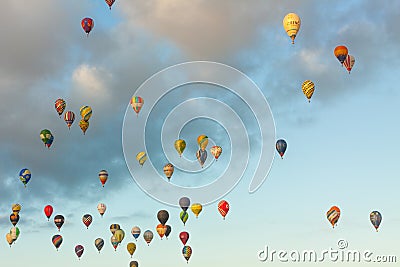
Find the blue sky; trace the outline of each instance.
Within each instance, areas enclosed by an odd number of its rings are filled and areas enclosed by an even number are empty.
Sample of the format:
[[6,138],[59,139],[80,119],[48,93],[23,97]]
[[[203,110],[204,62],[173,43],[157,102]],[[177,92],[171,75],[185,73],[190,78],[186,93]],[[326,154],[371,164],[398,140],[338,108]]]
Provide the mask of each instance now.
[[[193,254],[189,262],[190,266],[244,266],[282,265],[309,266],[304,263],[259,262],[257,252],[266,246],[276,250],[323,250],[337,247],[338,239],[345,239],[352,250],[370,250],[376,255],[400,255],[396,241],[400,239],[398,205],[397,153],[400,149],[398,120],[400,95],[397,89],[400,58],[398,47],[399,39],[396,21],[400,14],[400,2],[388,1],[378,7],[375,1],[217,1],[117,1],[110,12],[104,1],[43,1],[31,3],[18,0],[2,4],[0,20],[2,26],[0,76],[1,145],[0,156],[0,229],[4,239],[0,244],[0,264],[54,266],[128,266],[131,259],[125,245],[134,240],[130,232],[135,225],[155,233],[152,243],[147,247],[141,234],[133,259],[143,266],[188,266],[181,254],[182,245],[178,237],[181,231],[188,230]],[[247,75],[263,91],[272,112],[277,139],[284,138],[289,145],[283,160],[276,153],[267,179],[256,192],[249,194],[247,189],[252,178],[247,171],[237,186],[224,197],[232,206],[225,220],[221,219],[215,203],[205,206],[197,220],[191,212],[185,227],[179,219],[179,208],[160,203],[143,192],[134,181],[124,159],[122,137],[125,112],[134,117],[128,101],[142,83],[158,72],[177,63],[205,60],[229,65]],[[225,149],[219,161],[202,171],[199,165],[192,182],[189,173],[175,172],[177,185],[201,186],[218,177],[227,167],[239,163],[227,158],[232,147],[227,139],[235,136],[235,132],[227,133],[217,120],[197,119],[183,125],[167,128],[167,138],[174,139],[180,128],[188,143],[184,160],[193,161],[197,136],[205,130],[210,131],[210,139],[221,142]],[[230,105],[241,117],[254,148],[260,144],[256,132],[256,123],[250,109],[234,95],[220,88],[195,84],[178,88],[165,96],[153,110],[150,127],[160,127],[160,118],[166,118],[178,104],[195,97],[211,97]],[[4,237],[12,226],[9,220],[12,203],[21,203],[19,238],[10,249]],[[303,21],[294,46],[282,28],[282,19],[289,12],[296,12]],[[54,100],[62,97],[77,117],[70,131],[54,110]],[[168,240],[161,240],[156,233],[157,212],[162,209],[169,210],[172,232]],[[336,45],[346,45],[356,61],[349,75],[332,54]],[[109,225],[118,222],[127,235],[115,253],[111,245]],[[52,221],[55,214],[64,214],[66,221],[60,232],[65,239],[57,253],[50,238],[59,232]],[[89,105],[94,111],[85,137],[79,129],[79,107]],[[334,204],[343,210],[337,226],[333,230],[324,214]],[[149,146],[149,156],[154,155],[153,162],[163,165],[164,153],[169,153],[173,144],[161,144],[170,147],[163,151],[157,146]],[[38,134],[46,127],[53,132],[55,139],[50,151],[43,147]],[[316,90],[309,104],[301,90],[301,83],[308,78],[315,83]],[[369,212],[379,210],[384,218],[377,234],[369,221]],[[80,26],[80,20],[88,16],[95,20],[95,27],[87,38]],[[25,189],[17,177],[22,167],[32,170],[32,178]],[[97,175],[102,168],[109,171],[109,179],[103,189]],[[95,248],[94,240],[100,236],[106,242],[100,255]],[[55,208],[49,223],[42,210],[49,203]],[[88,212],[95,218],[87,230],[81,219]],[[73,250],[78,243],[86,248],[79,262]],[[108,206],[102,219],[95,208],[100,201]],[[157,130],[146,137],[158,144],[161,139]],[[252,168],[259,153],[256,148],[248,164]],[[324,263],[319,264],[352,266],[356,263]],[[148,161],[142,171],[151,166]]]

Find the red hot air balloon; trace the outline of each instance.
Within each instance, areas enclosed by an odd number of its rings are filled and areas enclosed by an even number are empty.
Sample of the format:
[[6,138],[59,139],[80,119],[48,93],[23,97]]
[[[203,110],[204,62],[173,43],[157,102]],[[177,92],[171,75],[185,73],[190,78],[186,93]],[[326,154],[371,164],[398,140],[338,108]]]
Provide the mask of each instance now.
[[80,259],[80,258],[82,255],[84,251],[84,247],[81,245],[76,245],[75,248],[75,252],[78,257],[79,261]]
[[93,19],[87,17],[83,19],[82,18],[81,25],[83,29],[87,34],[87,36],[88,36],[90,32],[93,28],[94,27],[94,23]]
[[225,218],[225,217],[227,214],[229,210],[229,203],[227,201],[223,200],[221,200],[218,204],[218,210],[223,217],[224,220]]
[[109,7],[111,11],[111,9],[112,5],[114,4],[115,0],[105,0],[105,1]]
[[187,245],[186,244],[189,238],[189,233],[185,231],[184,231],[180,233],[179,237],[181,241],[183,244],[183,245]]
[[45,205],[44,212],[45,214],[48,219],[48,222],[53,212],[53,207],[51,205],[47,205],[46,207]]
[[88,228],[92,222],[92,216],[89,214],[85,214],[84,216],[83,214],[82,220],[83,222],[87,228],[88,230]]

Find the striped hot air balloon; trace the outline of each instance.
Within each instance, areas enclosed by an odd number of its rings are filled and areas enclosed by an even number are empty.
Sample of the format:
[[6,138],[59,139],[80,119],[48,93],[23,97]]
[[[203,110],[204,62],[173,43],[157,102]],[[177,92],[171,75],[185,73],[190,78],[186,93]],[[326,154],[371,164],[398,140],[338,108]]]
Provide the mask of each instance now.
[[302,86],[302,90],[304,94],[307,98],[309,102],[314,92],[315,88],[315,86],[313,82],[309,80],[307,80],[303,82]]
[[341,211],[340,210],[337,206],[333,206],[327,211],[326,215],[328,220],[334,228],[338,221],[339,220]]
[[64,119],[69,129],[70,129],[70,128],[73,123],[75,119],[75,114],[71,111],[67,111],[64,116]]

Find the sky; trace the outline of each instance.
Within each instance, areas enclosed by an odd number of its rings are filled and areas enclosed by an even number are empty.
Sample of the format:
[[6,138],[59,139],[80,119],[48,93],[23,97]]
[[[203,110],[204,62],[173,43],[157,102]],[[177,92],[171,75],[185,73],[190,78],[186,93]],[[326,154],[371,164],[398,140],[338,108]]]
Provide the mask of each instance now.
[[[375,1],[200,1],[166,0],[132,1],[116,0],[111,11],[103,0],[62,1],[46,0],[31,2],[18,0],[3,2],[0,14],[1,29],[0,92],[1,131],[0,170],[0,234],[4,235],[0,247],[0,264],[54,266],[129,266],[130,260],[137,260],[140,266],[188,266],[181,252],[183,246],[178,237],[182,230],[190,233],[188,244],[193,250],[189,266],[280,266],[284,265],[309,266],[317,263],[262,261],[257,257],[261,249],[293,251],[338,249],[338,240],[346,241],[350,250],[371,251],[374,256],[400,256],[398,245],[399,233],[397,152],[400,148],[398,119],[400,94],[397,89],[400,70],[399,31],[396,26],[400,11],[400,1],[386,1],[378,7]],[[199,82],[166,87],[163,94],[148,85],[156,75],[173,66],[193,61],[214,62],[241,73],[260,90],[253,90],[236,82],[240,94],[234,94],[235,80],[230,88],[210,83]],[[178,194],[172,206],[142,190],[138,179],[149,182],[153,191],[174,197],[174,187],[197,188],[217,182],[227,173],[233,176],[226,182],[235,185],[205,205],[197,220],[189,210],[189,219],[185,226],[179,219]],[[210,139],[209,147],[218,143],[224,149],[217,162],[209,152],[204,169],[196,162],[197,136],[205,133]],[[4,238],[12,226],[9,219],[13,202],[22,205],[18,224],[21,234],[11,249]],[[283,17],[292,11],[301,17],[301,27],[293,45],[282,27]],[[62,97],[77,117],[70,130],[54,109],[54,101]],[[337,45],[345,45],[356,59],[350,75],[332,53]],[[167,240],[156,235],[157,211],[167,209],[172,232]],[[119,223],[127,235],[115,252],[111,245],[109,225]],[[79,107],[89,105],[93,110],[89,128],[84,136],[79,128]],[[136,242],[130,232],[134,225],[154,231],[154,238],[148,247],[142,236]],[[265,180],[254,192],[248,193],[254,171],[261,166],[269,171]],[[137,117],[128,102],[137,90],[142,90],[145,103]],[[325,216],[332,205],[340,207],[342,214],[334,230]],[[315,91],[310,104],[301,91],[301,85],[306,79],[315,82]],[[45,148],[39,137],[41,129],[50,129],[55,137],[50,149]],[[374,210],[380,211],[383,218],[378,234],[369,221],[369,213]],[[177,167],[169,185],[161,169],[168,159]],[[282,160],[275,151],[274,141],[281,138],[287,140],[288,148]],[[172,141],[183,137],[188,144],[181,159],[174,150]],[[222,199],[229,201],[230,209],[225,221],[218,212],[217,203]],[[85,17],[93,18],[95,26],[87,37],[79,22]],[[19,179],[19,170],[29,168],[33,176],[25,189]],[[136,153],[143,150],[147,152],[148,160],[141,168],[135,160]],[[52,220],[57,213],[65,216],[65,223],[59,233]],[[55,233],[63,235],[63,243],[57,252],[50,240]],[[97,176],[101,169],[108,170],[109,178],[103,189]],[[326,261],[320,265],[359,266],[363,263]],[[165,85],[187,77],[185,72],[167,76]],[[88,230],[82,222],[82,216],[88,212],[94,217]],[[42,210],[48,203],[55,209],[49,222]],[[105,243],[100,255],[94,245],[94,239],[102,237]],[[135,242],[137,247],[132,259],[126,250],[127,242]],[[75,254],[74,246],[82,244],[85,249],[80,261]],[[97,203],[106,203],[107,209],[102,219],[97,210]],[[268,161],[258,162],[263,152],[269,155]],[[202,69],[201,75],[216,75],[209,69]],[[265,119],[270,127],[259,127]]]

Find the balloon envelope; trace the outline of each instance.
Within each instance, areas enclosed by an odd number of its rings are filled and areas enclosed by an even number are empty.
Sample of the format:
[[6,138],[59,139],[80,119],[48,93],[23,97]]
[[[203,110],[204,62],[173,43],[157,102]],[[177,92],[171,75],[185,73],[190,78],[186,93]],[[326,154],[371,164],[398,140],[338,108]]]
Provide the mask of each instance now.
[[218,209],[219,213],[223,216],[223,219],[225,219],[225,215],[226,216],[228,212],[230,207],[229,206],[228,202],[224,200],[221,200],[218,204]]
[[291,39],[292,40],[292,44],[294,44],[295,37],[296,37],[301,25],[301,21],[298,15],[294,13],[288,13],[284,18],[282,23],[283,23],[284,30],[286,31],[288,35]]
[[340,216],[340,210],[337,206],[333,206],[327,211],[326,215],[328,220],[334,228],[338,221]]
[[62,99],[60,98],[55,101],[55,108],[59,116],[61,116],[61,115],[64,111],[66,107],[66,102]]
[[140,236],[141,230],[138,226],[134,226],[131,231],[131,233],[135,239],[136,241],[139,236]]
[[48,219],[48,221],[51,216],[53,212],[53,207],[51,205],[47,205],[44,207],[44,211],[45,215]]
[[181,156],[186,147],[186,142],[184,140],[180,139],[179,139],[175,141],[174,146],[179,155],[180,156]]
[[196,217],[196,219],[202,210],[202,205],[199,203],[194,203],[191,205],[191,209],[194,214],[195,214]]
[[158,221],[159,219],[160,224],[165,225],[169,218],[169,214],[168,211],[164,210],[160,210],[159,212],[158,210],[157,217]]
[[342,65],[343,65],[344,62],[348,54],[348,50],[346,46],[341,45],[334,48],[334,54]]
[[97,206],[98,211],[101,216],[102,218],[106,210],[106,205],[102,203],[99,203]]
[[147,156],[145,152],[143,151],[141,152],[139,152],[136,156],[136,158],[140,165],[143,166],[143,165],[147,159]]
[[170,163],[169,163],[165,165],[163,169],[164,172],[168,180],[169,181],[174,171],[174,166]]
[[128,253],[132,256],[134,253],[136,249],[136,244],[132,242],[131,242],[127,244],[127,249]]
[[105,170],[101,170],[98,175],[103,187],[104,187],[105,184],[108,178],[108,172]]
[[180,233],[179,236],[180,239],[183,244],[183,245],[187,245],[186,244],[189,238],[189,233],[185,231],[184,231]]
[[181,197],[179,201],[179,204],[181,208],[183,211],[187,211],[188,207],[189,209],[190,203],[190,199],[187,197]]
[[287,148],[287,144],[285,140],[281,139],[279,139],[276,143],[276,149],[279,154],[281,157],[282,159],[283,157],[283,156]]
[[306,96],[310,103],[310,100],[315,90],[315,86],[313,82],[309,80],[307,80],[303,82],[302,87],[303,94]]
[[91,215],[89,214],[85,214],[84,216],[83,214],[82,221],[87,228],[89,227],[92,222],[93,219]]
[[82,255],[84,251],[84,247],[81,245],[76,245],[75,248],[75,252],[79,259],[80,259],[80,258]]
[[94,243],[96,248],[99,252],[99,254],[104,245],[104,240],[101,238],[97,238]]
[[27,183],[30,181],[31,177],[31,173],[29,169],[25,168],[21,170],[19,174],[19,177],[21,181],[24,185],[26,188]]
[[148,245],[149,245],[153,238],[153,232],[149,230],[146,230],[143,234],[144,239]]
[[347,70],[349,73],[349,75],[355,63],[355,60],[354,56],[351,55],[347,55],[345,61],[344,59],[343,65]]
[[54,222],[58,229],[59,231],[60,229],[64,223],[65,220],[63,215],[56,215],[54,218]]
[[382,220],[382,216],[380,212],[378,211],[372,211],[370,214],[370,220],[373,226],[374,226],[376,230],[377,232],[380,225]]
[[93,19],[87,17],[87,18],[82,19],[81,24],[81,25],[83,29],[88,36],[90,32],[93,28],[94,27],[94,23]]
[[205,150],[199,149],[196,153],[196,157],[198,160],[201,166],[202,168],[207,158],[207,151]]
[[212,146],[210,150],[211,154],[213,155],[216,160],[218,159],[222,152],[222,148],[219,146]]
[[141,109],[144,104],[144,102],[143,98],[142,98],[138,96],[133,96],[130,101],[130,105],[131,105],[133,109],[136,113],[137,114],[139,113]]
[[192,254],[192,250],[190,246],[184,246],[182,250],[183,257],[188,261],[186,262],[188,262]]
[[58,251],[58,249],[62,243],[63,239],[61,235],[54,235],[52,238],[52,242],[53,244],[56,248]]

